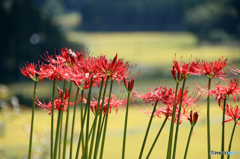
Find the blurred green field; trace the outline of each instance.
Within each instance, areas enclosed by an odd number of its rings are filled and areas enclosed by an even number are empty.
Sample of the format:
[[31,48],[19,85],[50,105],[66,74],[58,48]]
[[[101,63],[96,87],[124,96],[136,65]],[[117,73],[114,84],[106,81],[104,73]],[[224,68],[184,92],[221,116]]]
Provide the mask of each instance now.
[[172,32],[88,32],[71,32],[67,34],[68,40],[72,42],[82,43],[88,48],[91,53],[94,53],[95,56],[99,55],[104,54],[109,58],[113,58],[117,52],[121,58],[123,57],[132,64],[136,63],[144,67],[158,67],[159,69],[163,69],[167,68],[172,65],[172,60],[176,52],[177,58],[179,61],[182,55],[184,60],[188,61],[187,60],[191,58],[191,54],[194,58],[198,58],[202,60],[212,60],[214,61],[223,56],[228,57],[230,61],[235,61],[240,59],[240,48],[235,46],[221,45],[197,45],[198,42],[196,36],[187,32],[178,32],[180,33]]
[[[125,61],[129,61],[133,66],[136,62],[139,65],[137,69],[141,68],[141,74],[137,79],[135,85],[136,90],[140,87],[143,93],[151,83],[154,88],[160,78],[163,85],[166,78],[168,87],[175,87],[169,69],[176,52],[178,61],[182,56],[185,61],[193,56],[205,60],[212,60],[214,61],[223,56],[229,58],[229,61],[239,62],[240,56],[240,47],[224,45],[197,45],[197,38],[193,35],[189,33],[138,32],[91,32],[87,33],[83,32],[70,32],[67,35],[69,41],[83,43],[89,50],[95,56],[106,54],[107,58],[113,58],[117,52],[120,58],[124,57]],[[9,110],[4,113],[0,111],[0,122],[4,122],[4,136],[0,136],[0,155],[3,150],[12,155],[21,156],[27,154],[29,138],[28,130],[30,125],[31,113],[30,109],[24,109],[20,115],[15,115]],[[129,112],[129,116],[126,158],[133,159],[138,157],[141,146],[147,126],[149,118],[140,113],[136,108],[132,107]],[[124,121],[125,109],[120,109],[117,114],[113,111],[109,118],[109,122],[106,141],[104,159],[110,159],[121,158],[122,138]],[[203,104],[198,122],[194,129],[189,149],[188,158],[200,159],[207,158],[206,121],[206,104]],[[40,111],[36,111],[34,134],[34,142],[33,149],[35,154],[47,154],[50,143],[50,117],[47,113]],[[211,138],[212,150],[216,151],[220,151],[221,147],[221,111],[215,103],[211,107]],[[9,92],[9,96],[20,94],[26,99],[31,100],[33,89],[33,82],[25,81],[26,82],[8,84]],[[157,144],[154,149],[150,158],[165,158],[166,152],[169,129],[169,121],[162,132]],[[183,158],[183,156],[191,124],[187,121],[180,126],[177,154],[177,158]],[[157,118],[153,121],[143,157],[144,158],[154,139],[163,120]],[[43,97],[51,96],[52,90],[52,82],[44,81],[43,85],[39,81],[37,95],[40,100]],[[237,125],[231,150],[240,152],[239,144],[240,138],[240,129]],[[226,141],[225,149],[227,149],[233,125],[233,122],[226,124]],[[200,77],[189,77],[188,84],[194,80],[198,83],[206,84],[207,80],[204,76]],[[120,90],[125,90],[122,83],[120,88],[116,82],[114,88],[114,93],[119,93]],[[76,146],[80,127],[76,126],[74,147]],[[78,115],[76,125],[80,125]],[[231,156],[232,159],[240,158],[237,156]],[[57,83],[58,87],[62,87],[62,83]],[[41,158],[48,158],[48,156],[41,156]],[[219,156],[212,156],[212,158],[219,158]],[[96,94],[97,88],[92,91]]]

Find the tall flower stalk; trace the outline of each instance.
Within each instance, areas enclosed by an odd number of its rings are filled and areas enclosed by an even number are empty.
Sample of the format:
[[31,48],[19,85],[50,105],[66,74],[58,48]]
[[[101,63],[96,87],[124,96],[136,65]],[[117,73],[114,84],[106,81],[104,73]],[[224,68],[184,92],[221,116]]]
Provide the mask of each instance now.
[[85,109],[87,109],[87,115],[86,128],[85,137],[86,135],[85,141],[85,145],[84,158],[88,159],[86,158],[88,158],[88,144],[89,130],[90,115],[90,101],[92,86],[92,77],[91,79],[90,86],[88,96],[86,107]]
[[168,118],[168,115],[167,115],[164,120],[161,127],[160,128],[158,133],[150,149],[146,158],[147,159],[149,158],[154,147],[157,141],[159,136],[160,136],[162,130],[165,125]]
[[127,105],[126,109],[125,118],[124,131],[123,140],[122,155],[122,159],[126,158],[125,157],[125,151],[126,139],[127,125],[128,117],[129,101],[130,96],[132,89],[133,91],[134,83],[134,79],[133,79],[129,81],[126,80],[126,78],[123,78],[124,83],[128,93],[127,101]]
[[[102,121],[101,123],[102,119],[103,109],[105,97],[108,83],[109,77],[108,75],[107,77],[104,90],[103,94],[101,107],[100,112],[99,118],[97,131],[96,138],[94,153],[94,154],[93,158],[96,159],[97,157],[98,150],[100,141],[101,133],[101,127]],[[105,120],[105,115],[104,118]],[[101,98],[100,96],[99,98]],[[98,111],[97,109],[96,111]]]
[[69,114],[70,106],[71,98],[71,94],[73,82],[71,80],[70,85],[69,94],[68,103],[67,112],[66,119],[65,123],[66,121],[65,126],[64,140],[63,149],[63,157],[62,155],[63,159],[67,158],[66,157],[66,151],[67,141],[68,127]]
[[193,129],[198,119],[198,112],[195,112],[192,116],[192,110],[190,113],[190,117],[187,119],[190,121],[191,127],[188,139],[185,151],[184,158],[185,159],[186,159],[189,145],[192,134]]
[[101,98],[100,98],[102,94],[102,90],[104,82],[104,77],[102,77],[102,80],[99,92],[99,97],[98,95],[99,99],[98,97],[98,102],[95,115],[93,127],[93,131],[91,141],[89,154],[89,158],[91,158],[94,144],[95,138],[95,133],[97,124],[97,120],[99,116],[99,110],[98,112],[100,103]]
[[39,67],[33,63],[28,63],[28,61],[26,65],[25,63],[25,67],[20,68],[22,74],[27,77],[32,79],[35,83],[34,85],[33,96],[32,113],[31,122],[30,137],[29,142],[28,159],[31,159],[32,145],[33,128],[34,122],[35,105],[35,102],[37,90],[37,83],[40,78],[38,77],[37,76],[38,72],[37,68]]
[[146,144],[146,142],[150,128],[154,114],[155,111],[157,106],[158,101],[156,101],[153,108],[151,116],[149,120],[149,121],[145,135],[142,145],[139,156],[139,159],[141,159],[143,154],[144,149]]
[[80,89],[78,86],[75,98],[74,110],[73,111],[72,126],[71,134],[70,145],[70,149],[69,158],[72,159],[72,155],[73,143],[74,130],[75,124],[75,120],[76,108],[78,96]]
[[37,91],[37,81],[35,81],[33,94],[33,98],[32,111],[31,126],[30,135],[29,144],[28,159],[31,159],[31,155],[32,145],[32,141],[33,131],[34,119],[35,105],[35,99]]
[[[211,149],[211,145],[210,134],[210,93],[208,93],[207,100],[207,140],[208,154],[208,159],[211,159],[210,153]],[[210,92],[211,88],[211,78],[209,78],[208,83],[208,92]]]
[[[59,145],[59,153],[61,149],[61,132],[62,126],[61,128],[62,120],[63,112],[60,108],[58,111],[58,118],[56,132],[55,140],[54,153],[54,159],[56,159],[57,155],[57,150]],[[65,100],[64,99],[65,90],[66,84],[66,80],[64,80],[63,89],[63,91],[61,97],[61,101]],[[63,106],[64,105],[60,106],[63,107]],[[60,138],[59,136],[60,133]],[[58,142],[59,139],[59,144]],[[59,155],[60,157],[60,152]]]
[[[237,123],[238,122],[234,122],[234,124],[231,136],[229,143],[228,152],[232,151],[231,150],[231,148],[233,137]],[[231,158],[230,157],[230,155],[228,155],[227,159]]]
[[162,87],[157,85],[157,87],[155,88],[148,88],[149,90],[150,91],[146,94],[144,94],[138,93],[135,89],[132,94],[136,97],[138,98],[142,98],[145,103],[152,103],[152,105],[154,105],[153,109],[149,114],[151,113],[151,116],[148,125],[145,135],[140,152],[139,157],[139,159],[142,158],[143,153],[145,145],[148,135],[152,120],[153,117],[155,113],[158,102],[160,102],[167,105],[175,103],[175,98],[173,88],[166,89],[168,88],[166,86]]
[[[225,114],[231,119],[228,119],[222,122],[225,122],[223,123],[227,122],[234,121],[234,124],[231,136],[229,143],[228,152],[232,151],[231,150],[231,148],[233,137],[237,123],[239,126],[240,124],[238,121],[240,120],[240,110],[237,104],[235,107],[232,107],[230,104],[229,106],[226,102],[225,107]],[[224,109],[223,106],[220,105],[221,108]],[[228,159],[230,158],[230,155],[228,155]]]
[[226,70],[222,70],[228,65],[227,60],[229,59],[222,60],[224,59],[219,58],[219,60],[214,62],[211,61],[207,62],[204,61],[202,64],[202,71],[208,78],[208,89],[207,106],[207,151],[208,159],[212,158],[211,157],[210,153],[211,149],[210,130],[210,99],[211,83],[211,79],[214,78],[218,78],[225,81],[226,83],[226,80],[222,77],[226,77],[231,75],[229,73],[227,76],[226,72],[227,74],[228,69]]
[[[173,114],[171,119],[170,130],[168,142],[167,155],[167,159],[170,159],[171,157],[172,142],[173,131],[174,127],[174,122],[175,118],[176,108],[177,105],[175,103],[173,107],[173,111],[172,115]],[[175,96],[175,101],[177,97],[177,92],[179,91],[177,91],[179,86],[179,82],[176,82],[176,87]]]
[[54,152],[53,148],[54,142],[53,140],[54,136],[53,138],[54,131],[53,133],[54,129],[54,105],[55,93],[55,89],[56,79],[54,79],[53,83],[52,98],[52,107],[51,122],[51,158],[55,157],[54,156]]
[[[185,85],[187,78],[191,75],[198,75],[200,76],[202,72],[201,68],[200,61],[199,59],[196,59],[196,61],[193,61],[188,63],[182,62],[181,66],[178,66],[178,65],[177,61],[174,61],[174,65],[176,69],[175,69],[177,73],[181,75],[180,78],[178,77],[179,80],[183,79],[183,82],[181,90],[182,90],[180,100],[175,102],[179,102],[178,116],[177,120],[175,136],[173,152],[173,159],[175,159],[176,151],[177,147],[178,131],[180,119],[180,116],[182,108],[183,97],[184,93]],[[175,76],[175,81],[177,81],[176,78]],[[195,101],[196,102],[199,98]]]
[[110,105],[111,95],[113,84],[113,80],[111,80],[111,82],[109,94],[108,105],[107,110],[105,116],[106,116],[104,128],[103,133],[102,142],[100,154],[100,159],[102,159],[103,155],[104,146],[105,142],[105,139],[107,127],[108,119],[109,109]]
[[174,142],[173,155],[173,159],[175,159],[175,157],[177,145],[178,131],[180,119],[181,110],[182,106],[183,94],[185,86],[186,78],[184,78],[182,88],[180,89],[181,91],[181,97],[179,106],[178,111],[178,116],[176,126],[175,138]]
[[[222,124],[222,133],[221,148],[222,153],[224,151],[224,147],[225,143],[224,145],[225,133],[225,121],[224,123],[225,119],[225,111],[226,107],[225,109],[226,105],[226,97],[224,100],[223,109]],[[221,159],[224,159],[224,155],[221,155]]]

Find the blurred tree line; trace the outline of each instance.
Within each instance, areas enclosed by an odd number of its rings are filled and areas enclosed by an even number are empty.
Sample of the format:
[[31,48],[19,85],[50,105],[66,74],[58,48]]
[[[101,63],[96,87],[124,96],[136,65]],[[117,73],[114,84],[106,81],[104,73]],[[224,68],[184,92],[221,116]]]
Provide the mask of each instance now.
[[[7,9],[3,7],[3,3],[0,2],[0,13],[1,25],[0,30],[3,38],[1,38],[1,56],[0,60],[1,65],[0,70],[1,75],[0,82],[14,80],[22,76],[16,76],[19,72],[18,66],[22,66],[27,61],[32,61],[36,62],[39,58],[39,53],[43,54],[47,49],[51,54],[55,49],[68,45],[72,48],[74,44],[69,44],[61,33],[51,19],[55,15],[64,14],[73,11],[77,11],[81,13],[82,17],[82,22],[77,29],[83,31],[189,31],[197,35],[200,41],[223,42],[231,40],[240,40],[240,1],[238,0],[158,0],[123,0],[119,1],[107,0],[60,0],[4,0],[11,3],[11,8]],[[83,46],[73,47],[79,49]]]
[[[49,51],[50,55],[54,53],[54,47],[58,52],[58,48],[64,47],[69,45],[71,46],[76,44],[69,44],[65,38],[61,33],[56,27],[55,25],[51,23],[50,19],[42,16],[40,11],[32,0],[15,0],[10,4],[10,8],[6,3],[0,2],[0,12],[1,28],[0,26],[1,37],[0,41],[1,47],[0,70],[1,75],[0,78],[0,82],[3,83],[17,81],[23,79],[18,66],[23,66],[27,61],[37,63],[40,58],[39,55]],[[76,48],[81,49],[81,45]]]
[[[60,10],[64,10],[63,8],[68,11],[77,10],[82,14],[82,25],[78,27],[78,30],[87,31],[189,31],[197,35],[200,41],[223,42],[231,40],[240,40],[240,0],[163,0],[123,0],[119,1],[107,0],[62,0],[61,1],[55,0],[38,0],[39,5],[45,6],[41,9],[45,10],[49,6],[53,6],[58,14]],[[48,9],[48,13],[52,14],[52,10]]]
[[143,30],[150,31],[154,30],[161,31],[190,31],[197,35],[200,41],[206,40],[215,42],[219,42],[233,39],[235,40],[240,38],[240,0],[180,0],[148,0],[124,0],[120,1],[104,0],[98,1],[96,0],[86,1],[81,2],[79,8],[83,17],[83,24],[80,29],[93,31],[97,30],[112,31],[123,31]]

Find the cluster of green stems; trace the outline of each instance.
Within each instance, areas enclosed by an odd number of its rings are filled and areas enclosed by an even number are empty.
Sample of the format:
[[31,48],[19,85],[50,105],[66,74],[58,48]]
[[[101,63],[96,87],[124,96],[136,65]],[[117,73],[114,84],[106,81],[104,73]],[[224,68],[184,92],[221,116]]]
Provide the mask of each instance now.
[[[80,132],[75,156],[76,159],[80,157],[80,149],[82,150],[81,157],[83,159],[98,158],[102,159],[103,157],[104,148],[106,135],[110,105],[111,94],[113,87],[113,80],[110,79],[108,75],[105,84],[103,76],[102,79],[99,91],[98,102],[93,121],[92,126],[90,131],[90,103],[92,87],[92,80],[91,78],[90,86],[87,98],[87,102],[84,111],[83,103],[84,91],[83,87],[78,87],[75,96],[75,100],[73,109],[70,142],[69,158],[72,159],[73,157],[73,140],[75,124],[76,113],[79,94],[81,89],[81,95],[80,99],[81,103],[80,111],[80,118],[81,128]],[[65,128],[64,133],[64,138],[61,142],[63,120],[63,110],[58,110],[56,129],[53,128],[55,127],[54,118],[54,105],[56,81],[55,79],[53,82],[52,100],[51,117],[50,157],[51,159],[55,159],[66,158],[66,151],[68,143],[67,139],[68,139],[69,120],[70,112],[71,95],[73,83],[70,79],[70,83],[68,105],[66,112]],[[29,147],[28,159],[30,159],[32,154],[32,140],[34,120],[35,102],[36,95],[37,89],[37,81],[35,81],[33,96],[33,101],[32,116],[30,136]],[[125,122],[124,127],[122,155],[122,158],[125,158],[126,141],[127,131],[128,110],[131,91],[128,91],[128,95],[127,102]],[[104,115],[103,112],[104,102],[107,90],[109,80],[111,81],[109,93],[107,109]],[[61,97],[62,102],[64,97],[66,84],[66,80],[64,80],[63,87],[63,92]],[[55,129],[55,143],[54,140],[54,131]],[[99,112],[100,103],[102,104]],[[60,108],[64,109],[62,104]]]

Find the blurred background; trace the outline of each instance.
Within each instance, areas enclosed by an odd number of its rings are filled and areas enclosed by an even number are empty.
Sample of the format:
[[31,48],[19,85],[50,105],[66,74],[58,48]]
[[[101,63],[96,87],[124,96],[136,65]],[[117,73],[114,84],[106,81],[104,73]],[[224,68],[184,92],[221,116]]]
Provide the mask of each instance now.
[[[230,62],[234,61],[237,66],[240,62],[240,0],[170,0],[166,1],[162,0],[124,0],[120,1],[104,0],[98,1],[92,0],[3,0],[0,3],[0,18],[1,22],[0,31],[1,35],[0,44],[1,48],[0,69],[0,100],[1,112],[0,123],[0,140],[2,144],[0,154],[7,156],[13,149],[15,153],[11,156],[23,156],[27,153],[28,135],[30,120],[30,116],[22,114],[29,114],[29,108],[32,102],[33,82],[21,74],[19,67],[22,67],[27,61],[37,63],[41,59],[39,54],[43,55],[47,51],[52,54],[60,48],[69,46],[73,50],[81,50],[84,52],[88,49],[94,56],[105,55],[111,60],[117,52],[121,58],[133,65],[137,64],[136,71],[141,68],[141,75],[137,78],[135,86],[144,92],[151,83],[154,87],[160,78],[163,84],[167,80],[168,87],[174,87],[174,85],[169,68],[172,68],[172,61],[176,53],[176,59],[186,61],[197,58],[215,61],[222,57],[228,58]],[[51,93],[52,83],[48,81],[44,81],[44,85],[39,82],[38,93],[38,97],[47,99]],[[16,131],[25,134],[25,143],[14,138],[15,144],[13,146],[10,134]],[[206,85],[207,79],[203,76],[201,77],[190,77],[189,83],[192,87],[192,79]],[[116,93],[124,89],[116,84]],[[221,123],[217,114],[215,123]],[[123,125],[117,128],[120,132]],[[16,122],[20,127],[16,129]],[[135,112],[141,117],[141,113]],[[214,150],[220,150],[220,146]],[[43,143],[46,141],[35,141]],[[206,151],[200,149],[198,152]],[[19,118],[23,121],[19,123]],[[140,138],[144,135],[143,131]],[[140,149],[136,148],[137,153]],[[58,83],[60,87],[63,85]],[[23,149],[24,153],[20,153]]]

